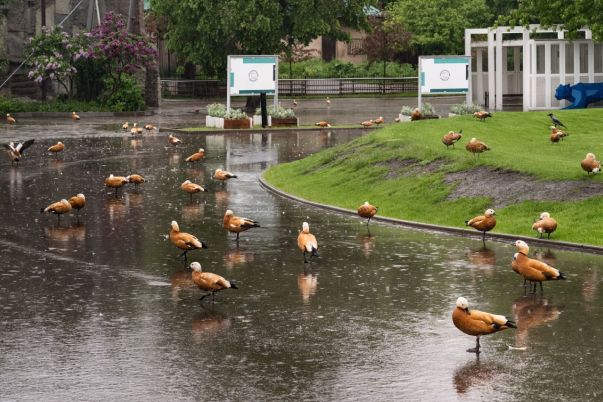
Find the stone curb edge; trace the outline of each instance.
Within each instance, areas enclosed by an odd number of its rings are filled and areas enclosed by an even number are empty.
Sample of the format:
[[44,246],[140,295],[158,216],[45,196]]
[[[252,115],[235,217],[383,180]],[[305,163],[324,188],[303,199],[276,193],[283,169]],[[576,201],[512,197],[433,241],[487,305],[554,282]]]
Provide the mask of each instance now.
[[[485,238],[498,241],[509,240],[523,240],[530,244],[536,244],[549,247],[590,253],[595,254],[603,254],[603,247],[585,244],[544,239],[524,236],[489,232]],[[431,224],[379,216],[375,216],[370,220],[406,227],[426,230],[474,238],[482,238],[480,232],[461,228]],[[262,174],[259,179],[260,186],[272,193],[288,199],[315,207],[346,215],[350,215],[357,216],[357,211],[314,202],[284,192],[267,183],[262,172]]]

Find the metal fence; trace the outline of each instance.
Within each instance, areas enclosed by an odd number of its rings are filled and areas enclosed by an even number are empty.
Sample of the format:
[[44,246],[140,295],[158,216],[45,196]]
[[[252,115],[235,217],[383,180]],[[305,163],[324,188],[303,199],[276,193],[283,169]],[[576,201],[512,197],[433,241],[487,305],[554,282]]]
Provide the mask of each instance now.
[[[310,95],[333,95],[368,94],[417,93],[417,77],[404,77],[402,78],[339,78],[317,79],[280,79],[278,83],[279,95],[291,96]],[[202,97],[223,96],[226,92],[226,87],[221,81],[215,80],[161,80],[162,96]]]

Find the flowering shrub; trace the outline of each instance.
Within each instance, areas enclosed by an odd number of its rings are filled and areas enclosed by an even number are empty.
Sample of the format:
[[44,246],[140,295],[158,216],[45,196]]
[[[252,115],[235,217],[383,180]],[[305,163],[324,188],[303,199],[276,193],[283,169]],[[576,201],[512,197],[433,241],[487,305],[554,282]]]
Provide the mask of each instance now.
[[456,104],[452,106],[451,105],[450,112],[459,115],[473,114],[474,113],[481,110],[481,107],[478,105],[470,103],[469,104],[465,103],[461,103],[463,104]]
[[[295,112],[291,109],[286,109],[280,105],[276,106],[272,105],[267,107],[267,114],[272,117],[280,119],[293,118],[295,117]],[[261,108],[257,108],[254,115],[261,115]]]
[[232,108],[224,114],[224,119],[230,119],[235,120],[244,119],[248,118],[247,114],[243,111],[240,109],[232,109]]
[[111,79],[111,86],[105,88],[104,99],[109,99],[123,86],[124,76],[132,74],[155,63],[157,52],[146,38],[127,32],[124,17],[110,12],[105,14],[103,21],[91,31],[92,45],[89,52],[91,57],[100,61],[104,66],[105,72]]
[[226,105],[219,103],[212,103],[207,106],[207,111],[209,116],[213,117],[224,118],[224,116],[226,112]]
[[28,77],[41,85],[45,80],[54,79],[69,93],[69,89],[67,86],[67,80],[78,71],[73,63],[80,58],[86,58],[90,56],[87,50],[87,38],[83,35],[79,35],[72,37],[65,32],[61,31],[60,27],[51,28],[43,27],[40,35],[30,39],[25,52],[29,60],[30,69]]

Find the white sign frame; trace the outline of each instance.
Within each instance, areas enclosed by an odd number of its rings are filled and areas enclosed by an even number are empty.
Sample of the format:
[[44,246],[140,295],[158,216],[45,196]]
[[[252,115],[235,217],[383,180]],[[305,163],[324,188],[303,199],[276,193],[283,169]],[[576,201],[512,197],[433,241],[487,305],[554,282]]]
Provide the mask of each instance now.
[[420,56],[418,66],[418,107],[422,108],[422,95],[437,94],[466,94],[466,102],[471,103],[471,57],[462,55],[434,55],[430,56]]
[[278,55],[227,55],[227,110],[230,110],[231,102],[231,96],[258,96],[262,93],[269,95],[274,95],[274,106],[278,106]]

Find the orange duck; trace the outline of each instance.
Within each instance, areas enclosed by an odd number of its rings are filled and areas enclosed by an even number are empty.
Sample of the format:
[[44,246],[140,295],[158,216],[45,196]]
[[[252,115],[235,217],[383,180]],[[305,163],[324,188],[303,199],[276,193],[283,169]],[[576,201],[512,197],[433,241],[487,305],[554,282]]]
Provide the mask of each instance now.
[[193,235],[185,232],[180,232],[180,230],[177,221],[171,221],[171,230],[169,236],[170,240],[175,246],[185,251],[178,256],[178,258],[184,256],[185,262],[187,259],[187,253],[192,250],[206,248],[208,248],[206,244]]
[[481,336],[499,332],[508,328],[517,328],[516,324],[502,315],[496,315],[486,312],[475,310],[469,310],[467,300],[463,297],[459,297],[456,302],[456,306],[452,314],[452,319],[453,323],[458,329],[466,334],[476,337],[476,348],[466,350],[471,353],[479,354],[480,345],[479,340]]
[[487,209],[483,215],[477,216],[465,222],[466,226],[470,226],[479,231],[483,232],[483,240],[485,243],[485,234],[494,228],[496,224],[495,211],[492,209]]
[[255,227],[261,227],[256,221],[246,218],[235,216],[231,210],[227,210],[224,216],[223,221],[223,227],[230,232],[238,234],[237,235],[236,239],[238,242],[240,233]]
[[65,148],[64,144],[60,141],[57,142],[57,143],[51,146],[46,150],[56,155],[64,150]]
[[462,137],[462,129],[461,131],[457,133],[453,131],[449,131],[448,133],[443,136],[441,140],[444,145],[448,148],[451,146],[454,148],[454,144],[459,141]]
[[201,160],[205,155],[204,149],[203,148],[199,148],[199,150],[185,159],[186,162],[195,162]]
[[210,272],[203,272],[202,269],[201,264],[197,262],[190,263],[190,268],[193,270],[192,275],[192,280],[200,289],[209,293],[201,297],[201,300],[208,296],[212,295],[212,302],[213,302],[215,293],[229,288],[238,289],[235,283],[227,280],[221,276]]
[[540,235],[540,239],[545,232],[549,236],[547,236],[550,240],[550,236],[557,228],[557,223],[555,219],[551,218],[549,212],[542,212],[540,216],[539,220],[532,225],[532,229],[537,231]]
[[476,156],[478,158],[479,158],[479,154],[483,153],[483,152],[491,150],[491,149],[488,145],[481,141],[476,139],[477,138],[472,138],[466,145],[466,150],[470,152]]
[[115,189],[115,194],[117,197],[118,189],[120,188],[124,185],[128,183],[129,181],[126,177],[120,176],[115,176],[111,173],[110,176],[106,178],[104,182],[106,187],[113,188]]
[[367,200],[365,203],[358,208],[357,212],[359,216],[364,218],[368,218],[367,222],[367,226],[369,225],[370,221],[370,220],[377,212],[378,208],[370,204],[369,204]]
[[71,197],[70,197],[68,201],[71,206],[71,208],[76,210],[76,214],[79,218],[79,213],[80,209],[84,208],[86,204],[86,200],[84,194],[80,193],[76,195]]
[[317,251],[318,247],[317,241],[314,235],[309,232],[309,226],[307,222],[303,222],[302,226],[302,230],[299,234],[297,240],[298,247],[303,253],[304,259],[304,263],[308,263],[308,260],[306,258],[306,253],[310,253],[312,258],[312,256],[317,257],[319,256]]
[[72,209],[71,205],[66,199],[62,199],[61,201],[55,202],[44,208],[39,211],[42,213],[51,213],[56,214],[59,222],[60,222],[60,216],[71,211]]
[[483,122],[486,118],[490,118],[493,117],[491,113],[484,111],[478,111],[473,114],[474,118],[478,118],[479,120]]
[[192,202],[192,198],[193,194],[206,191],[203,187],[197,184],[193,183],[189,180],[187,180],[181,184],[181,188],[184,192],[189,193],[190,197],[190,201]]
[[142,176],[138,174],[132,174],[126,177],[129,183],[134,183],[136,189],[138,185],[146,182],[146,179]]
[[222,181],[223,184],[228,180],[232,178],[237,178],[239,177],[227,171],[217,168],[214,172],[212,176],[213,179],[216,180]]
[[581,165],[582,169],[587,172],[588,176],[591,173],[595,174],[600,172],[601,170],[601,162],[597,160],[596,159],[595,155],[592,153],[588,153],[585,158],[586,159],[582,160]]
[[536,284],[540,283],[541,292],[543,290],[542,283],[543,281],[556,280],[562,280],[566,279],[563,273],[557,269],[541,261],[534,259],[528,258],[529,246],[523,240],[517,240],[514,244],[519,251],[515,254],[511,265],[513,270],[524,278],[524,286],[527,280],[534,284],[533,291],[535,294],[536,290]]

